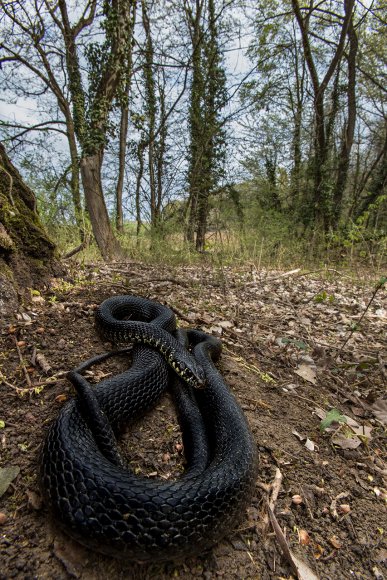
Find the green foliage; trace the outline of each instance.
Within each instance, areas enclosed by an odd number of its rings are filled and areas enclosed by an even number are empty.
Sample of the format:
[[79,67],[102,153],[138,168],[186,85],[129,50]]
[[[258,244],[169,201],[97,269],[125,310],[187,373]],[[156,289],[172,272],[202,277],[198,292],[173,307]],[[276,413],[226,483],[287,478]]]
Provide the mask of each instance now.
[[320,292],[314,297],[314,301],[317,303],[321,303],[327,301],[331,302],[330,303],[334,302],[335,298],[334,295],[328,295],[325,290],[324,290]]
[[320,431],[323,432],[328,428],[334,423],[337,423],[342,424],[347,422],[346,416],[342,415],[340,411],[334,408],[329,411],[324,419],[321,421],[320,426]]

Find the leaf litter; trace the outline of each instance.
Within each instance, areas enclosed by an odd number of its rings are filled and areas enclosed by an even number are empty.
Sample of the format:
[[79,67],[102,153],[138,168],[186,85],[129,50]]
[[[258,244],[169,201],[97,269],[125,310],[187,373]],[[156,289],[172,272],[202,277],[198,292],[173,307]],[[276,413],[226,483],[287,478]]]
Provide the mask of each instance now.
[[[132,262],[112,265],[73,266],[64,279],[53,279],[51,285],[24,305],[1,334],[2,348],[0,396],[2,401],[0,444],[2,466],[20,465],[20,474],[7,487],[2,499],[2,540],[7,559],[3,569],[8,578],[15,575],[66,578],[105,578],[107,568],[111,577],[156,578],[288,578],[295,574],[300,578],[345,579],[349,574],[370,580],[384,566],[382,556],[387,549],[385,538],[386,459],[385,448],[386,403],[385,394],[386,375],[385,288],[376,292],[372,283],[356,284],[334,272],[324,277],[302,273],[300,268],[287,273],[212,265],[205,260],[201,266],[171,267]],[[54,526],[50,525],[46,509],[40,503],[37,469],[39,447],[47,427],[74,392],[63,376],[80,362],[110,347],[99,340],[92,323],[95,306],[113,293],[132,293],[156,299],[172,307],[182,326],[196,326],[221,336],[225,350],[219,368],[244,410],[258,445],[259,469],[256,494],[240,527],[208,555],[182,564],[141,566],[133,563],[119,563],[75,545]],[[144,420],[122,436],[120,446],[130,459],[134,471],[148,477],[177,478],[184,467],[181,434],[168,396]],[[274,484],[275,491],[270,504],[278,528],[272,536],[265,501]],[[120,369],[117,360],[88,378],[95,381]],[[284,555],[282,534],[289,548],[292,560]]]

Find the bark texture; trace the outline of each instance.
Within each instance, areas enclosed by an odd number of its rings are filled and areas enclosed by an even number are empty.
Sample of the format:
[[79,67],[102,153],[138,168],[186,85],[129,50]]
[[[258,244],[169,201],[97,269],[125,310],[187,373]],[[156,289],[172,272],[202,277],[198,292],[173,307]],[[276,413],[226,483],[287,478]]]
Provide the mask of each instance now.
[[11,316],[18,304],[18,293],[22,293],[29,287],[38,287],[42,285],[49,275],[59,273],[60,269],[55,255],[55,245],[46,232],[40,221],[36,208],[36,200],[33,192],[24,182],[21,176],[10,160],[3,146],[0,143],[0,321],[4,322]]

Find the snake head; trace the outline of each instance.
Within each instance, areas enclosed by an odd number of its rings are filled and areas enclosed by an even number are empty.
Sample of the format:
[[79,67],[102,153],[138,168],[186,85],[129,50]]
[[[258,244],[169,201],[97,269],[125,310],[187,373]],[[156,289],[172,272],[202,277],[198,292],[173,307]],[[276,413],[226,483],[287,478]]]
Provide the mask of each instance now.
[[199,365],[195,363],[192,367],[185,367],[181,375],[183,379],[187,384],[196,389],[201,389],[205,388],[206,384],[206,377],[203,368]]
[[176,362],[175,360],[170,360],[170,364],[178,376],[186,383],[193,388],[197,389],[201,389],[205,387],[206,381],[206,377],[203,369],[194,359],[190,357],[190,359],[188,360]]

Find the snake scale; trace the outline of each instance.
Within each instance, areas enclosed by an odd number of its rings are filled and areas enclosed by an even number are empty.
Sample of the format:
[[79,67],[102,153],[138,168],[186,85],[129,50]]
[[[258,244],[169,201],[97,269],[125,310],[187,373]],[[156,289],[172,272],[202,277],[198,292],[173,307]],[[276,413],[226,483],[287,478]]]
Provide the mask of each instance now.
[[[176,331],[175,316],[169,308],[148,299],[131,296],[114,296],[104,301],[96,311],[97,328],[103,337],[116,343],[133,343],[130,367],[124,372],[91,386],[81,373],[94,364],[116,353],[105,353],[87,361],[67,375],[77,390],[77,397],[67,403],[49,430],[42,449],[41,476],[43,492],[56,522],[71,536],[83,544],[103,553],[140,562],[179,560],[205,552],[232,530],[241,518],[252,496],[256,475],[256,456],[255,445],[243,412],[214,365],[221,352],[220,341],[198,330]],[[172,391],[182,432],[187,467],[183,475],[175,480],[159,480],[137,476],[123,460],[116,445],[116,437],[123,425],[142,415],[158,401],[169,386]],[[120,354],[129,360],[129,356],[123,348]]]

